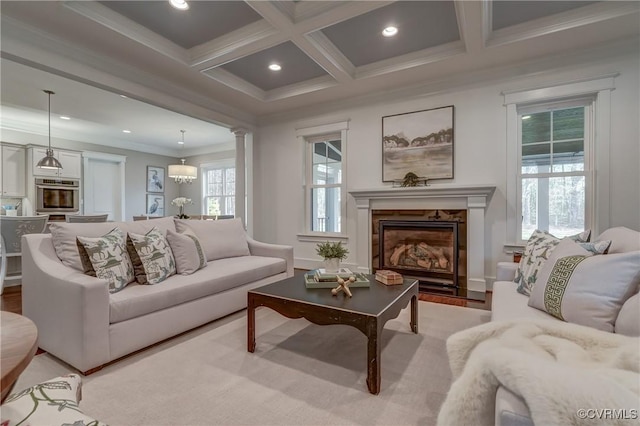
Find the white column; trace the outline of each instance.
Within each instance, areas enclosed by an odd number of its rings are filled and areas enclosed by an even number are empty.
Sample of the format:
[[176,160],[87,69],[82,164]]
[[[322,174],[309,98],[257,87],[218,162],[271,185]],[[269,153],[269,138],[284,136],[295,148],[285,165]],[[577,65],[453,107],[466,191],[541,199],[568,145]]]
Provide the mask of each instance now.
[[486,291],[486,284],[484,268],[485,258],[484,254],[485,248],[485,220],[486,196],[469,196],[467,199],[467,221],[468,225],[467,246],[469,248],[467,252],[467,262],[468,272],[467,287],[468,291],[480,292],[484,294]]
[[235,216],[241,219],[242,223],[246,226],[245,210],[246,182],[245,175],[246,171],[245,148],[245,136],[247,132],[245,129],[237,128],[231,129],[236,138],[236,148],[235,167],[236,171],[235,176]]
[[371,273],[371,243],[370,245],[371,237],[370,198],[356,198],[357,215],[356,246],[356,261],[358,271],[364,273]]

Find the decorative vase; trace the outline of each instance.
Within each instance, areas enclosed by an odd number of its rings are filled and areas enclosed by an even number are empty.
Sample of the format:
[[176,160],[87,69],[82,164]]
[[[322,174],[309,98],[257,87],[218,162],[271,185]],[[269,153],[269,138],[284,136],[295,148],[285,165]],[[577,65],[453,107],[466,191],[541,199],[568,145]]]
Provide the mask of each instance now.
[[339,271],[340,267],[340,259],[338,258],[328,258],[324,260],[324,268],[327,273],[336,273]]

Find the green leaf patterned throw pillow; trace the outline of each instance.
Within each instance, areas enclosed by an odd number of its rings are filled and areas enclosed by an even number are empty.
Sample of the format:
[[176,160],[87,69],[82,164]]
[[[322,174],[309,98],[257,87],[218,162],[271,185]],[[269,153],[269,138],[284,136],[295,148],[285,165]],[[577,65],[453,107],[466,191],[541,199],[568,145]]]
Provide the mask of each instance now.
[[[545,231],[535,230],[528,241],[516,272],[514,282],[518,283],[517,291],[525,295],[529,296],[538,276],[538,272],[553,250],[562,240]],[[581,233],[567,238],[577,242],[588,242],[590,235],[590,230]]]
[[127,248],[132,257],[134,265],[136,278],[139,284],[158,284],[176,273],[176,268],[174,256],[168,243],[162,231],[155,227],[145,235],[130,233],[128,235]]
[[80,250],[83,263],[86,274],[109,281],[109,292],[114,293],[121,290],[135,279],[133,266],[130,258],[127,252],[126,246],[125,233],[118,228],[115,228],[107,234],[101,237],[87,237],[77,236],[77,242],[84,248],[84,253]]

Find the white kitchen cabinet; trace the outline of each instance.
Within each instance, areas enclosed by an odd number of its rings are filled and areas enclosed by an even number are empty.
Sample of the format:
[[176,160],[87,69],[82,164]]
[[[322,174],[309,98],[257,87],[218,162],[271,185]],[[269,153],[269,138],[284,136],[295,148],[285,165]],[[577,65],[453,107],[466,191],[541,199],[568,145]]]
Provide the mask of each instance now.
[[59,177],[81,179],[81,164],[82,162],[81,153],[77,152],[62,151],[58,151],[57,157],[63,167],[59,172]]
[[2,196],[7,197],[26,197],[26,151],[24,147],[6,146],[2,146]]
[[82,161],[80,152],[65,151],[54,149],[54,156],[61,164],[63,168],[58,170],[56,169],[41,169],[37,167],[37,163],[46,156],[47,148],[32,148],[33,152],[32,159],[32,168],[34,176],[48,176],[79,179],[81,178],[81,165]]

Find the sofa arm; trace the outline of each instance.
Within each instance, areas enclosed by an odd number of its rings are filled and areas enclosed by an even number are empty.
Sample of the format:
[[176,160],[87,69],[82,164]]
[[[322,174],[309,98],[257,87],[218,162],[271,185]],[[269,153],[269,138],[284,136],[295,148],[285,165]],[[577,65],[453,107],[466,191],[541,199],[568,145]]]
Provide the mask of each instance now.
[[55,251],[50,234],[30,234],[22,237],[22,313],[36,323],[38,330],[38,342],[40,347],[83,372],[104,364],[110,361],[109,334],[109,294],[107,281],[86,275],[61,263]]
[[513,281],[516,275],[516,271],[519,264],[514,262],[498,262],[496,272],[496,281]]
[[293,246],[270,244],[257,241],[247,236],[248,243],[250,252],[252,255],[268,257],[276,257],[284,259],[286,262],[287,277],[291,277],[294,275],[293,256]]

